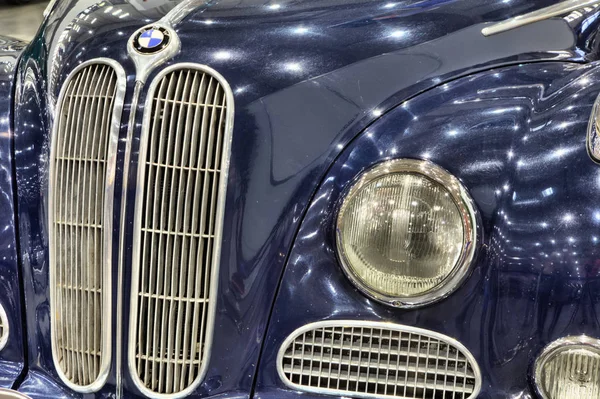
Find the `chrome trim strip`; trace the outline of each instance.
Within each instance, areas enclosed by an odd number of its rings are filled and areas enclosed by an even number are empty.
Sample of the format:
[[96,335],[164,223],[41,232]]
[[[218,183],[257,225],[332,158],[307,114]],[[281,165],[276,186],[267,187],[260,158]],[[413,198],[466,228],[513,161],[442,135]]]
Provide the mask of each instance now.
[[[109,134],[107,160],[113,160],[107,164],[105,187],[105,202],[103,211],[104,225],[104,248],[103,255],[107,269],[111,272],[103,274],[103,284],[105,288],[102,299],[103,313],[109,325],[102,334],[102,350],[104,354],[98,378],[93,383],[86,386],[80,386],[72,383],[64,374],[58,362],[56,335],[56,323],[52,323],[52,314],[51,318],[51,337],[52,355],[55,368],[61,380],[72,390],[83,393],[90,393],[98,391],[105,383],[109,374],[112,355],[112,287],[112,240],[113,230],[112,225],[114,195],[115,191],[114,182],[116,171],[116,154],[126,87],[126,76],[125,72],[119,63],[111,59],[105,58],[97,58],[82,63],[73,70],[64,81],[58,101],[55,116],[60,115],[63,102],[70,81],[79,71],[92,64],[104,64],[113,68],[117,76],[117,88]],[[50,287],[54,287],[56,283],[54,255],[55,247],[55,239],[53,231],[53,188],[51,183],[54,179],[54,162],[51,162],[48,184],[49,251],[50,265],[49,269],[50,281]],[[55,140],[58,124],[55,118],[51,136],[51,147],[50,160],[54,159],[56,151],[56,144]],[[50,302],[50,309],[54,309],[53,303],[56,303],[55,290],[51,289],[49,298]]]
[[204,378],[210,363],[216,307],[216,296],[218,288],[222,233],[231,150],[234,117],[235,113],[233,93],[228,83],[223,76],[213,69],[204,65],[192,63],[179,63],[164,69],[153,80],[148,91],[144,109],[143,128],[142,135],[140,139],[140,151],[138,159],[138,176],[136,184],[136,194],[134,214],[134,226],[141,226],[143,195],[139,195],[144,189],[145,168],[141,167],[141,162],[146,159],[146,154],[152,115],[151,111],[156,89],[162,78],[171,72],[183,69],[193,69],[210,75],[220,83],[225,93],[227,101],[227,113],[225,123],[222,158],[222,165],[218,192],[220,196],[215,219],[215,239],[213,245],[214,258],[211,267],[211,274],[209,298],[213,299],[209,304],[208,310],[206,339],[204,348],[205,354],[196,380],[186,389],[175,394],[159,394],[147,389],[138,376],[136,366],[137,318],[140,250],[141,229],[135,227],[133,241],[134,245],[133,252],[132,279],[130,309],[128,354],[128,364],[130,375],[135,385],[142,394],[150,398],[180,398],[190,395],[200,384]]
[[132,140],[136,126],[135,123],[141,92],[144,86],[142,82],[136,81],[130,108],[130,112],[127,131],[124,157],[123,174],[121,192],[121,202],[119,244],[118,269],[117,294],[117,345],[116,352],[117,356],[116,367],[116,380],[117,398],[122,398],[122,346],[121,342],[123,331],[123,313],[124,285],[123,278],[125,247],[126,229],[127,191],[129,179],[129,167],[131,159],[132,145]]
[[489,36],[493,35],[527,25],[554,17],[563,15],[572,11],[588,6],[600,4],[600,0],[568,0],[522,15],[497,23],[491,25],[482,29],[482,34],[485,36]]
[[[352,183],[344,196],[336,218],[336,243],[338,256],[344,273],[359,290],[369,297],[385,304],[401,308],[413,308],[433,303],[447,297],[459,287],[469,274],[476,250],[478,235],[477,215],[474,203],[466,189],[456,177],[437,165],[429,161],[410,159],[396,159],[383,162],[376,165],[359,175],[356,181]],[[344,227],[341,215],[344,206],[344,202],[365,185],[383,175],[392,173],[413,173],[422,175],[440,184],[450,193],[462,216],[464,237],[463,247],[461,255],[451,273],[439,285],[420,295],[409,297],[393,297],[377,292],[360,280],[352,271],[348,264],[341,242],[341,232]]]
[[591,158],[594,162],[600,163],[600,94],[596,99],[593,106],[591,114],[589,119],[587,131],[587,141],[586,139],[588,153]]
[[474,391],[467,399],[475,399],[481,390],[482,376],[477,361],[468,349],[461,343],[458,340],[437,332],[416,327],[403,325],[387,322],[352,320],[327,320],[311,323],[303,326],[297,329],[288,336],[281,346],[277,356],[277,371],[280,378],[284,383],[288,387],[295,390],[304,391],[313,393],[346,397],[350,396],[359,398],[374,399],[388,399],[394,397],[382,395],[358,393],[345,391],[322,388],[317,388],[295,384],[290,381],[286,376],[282,367],[284,355],[291,343],[299,336],[309,331],[331,327],[352,327],[382,329],[428,336],[451,345],[457,349],[462,353],[473,368],[475,382]]
[[159,21],[170,26],[174,26],[181,22],[181,21],[197,8],[203,5],[208,5],[209,0],[185,0],[180,3]]
[[43,12],[43,17],[45,18],[49,16],[57,2],[57,0],[50,0],[47,5]]
[[535,388],[539,396],[543,399],[557,399],[548,396],[543,388],[541,381],[542,377],[542,368],[547,360],[558,351],[572,347],[587,348],[600,354],[600,340],[586,335],[581,335],[579,336],[569,336],[557,339],[546,346],[535,361],[534,366],[534,372],[533,379]]
[[0,325],[2,325],[2,333],[0,336],[0,351],[2,351],[8,342],[9,335],[10,331],[10,328],[8,320],[7,315],[4,308],[0,305]]

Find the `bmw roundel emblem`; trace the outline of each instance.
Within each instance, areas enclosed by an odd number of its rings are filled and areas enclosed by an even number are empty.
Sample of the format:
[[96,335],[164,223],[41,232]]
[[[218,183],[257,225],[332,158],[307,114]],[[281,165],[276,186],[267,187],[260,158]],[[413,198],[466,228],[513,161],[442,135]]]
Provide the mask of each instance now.
[[162,27],[147,27],[140,31],[135,37],[133,43],[133,47],[139,52],[143,54],[151,54],[159,52],[168,46],[170,39],[170,34],[168,30]]

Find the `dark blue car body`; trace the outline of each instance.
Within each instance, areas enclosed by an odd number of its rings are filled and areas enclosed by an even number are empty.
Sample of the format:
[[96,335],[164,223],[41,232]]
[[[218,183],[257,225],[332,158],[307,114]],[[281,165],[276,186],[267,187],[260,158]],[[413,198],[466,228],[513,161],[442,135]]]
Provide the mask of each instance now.
[[[531,363],[547,343],[563,336],[585,334],[600,339],[600,258],[598,254],[600,235],[600,167],[586,153],[586,131],[593,105],[600,90],[598,10],[591,8],[488,37],[481,34],[482,27],[556,3],[548,0],[459,0],[385,1],[301,0],[270,2],[263,0],[225,0],[202,3],[174,28],[181,39],[181,52],[151,73],[148,82],[166,66],[187,61],[211,66],[226,78],[234,92],[236,109],[223,233],[212,355],[205,379],[191,397],[234,399],[254,398],[273,399],[327,397],[291,390],[278,377],[276,361],[280,345],[298,327],[324,319],[386,321],[428,329],[456,338],[473,353],[482,371],[481,398],[532,398]],[[127,52],[127,41],[137,29],[160,18],[174,6],[168,2],[145,12],[122,0],[92,4],[81,0],[58,1],[31,43],[24,49],[21,43],[0,38],[0,304],[6,309],[11,327],[8,346],[0,352],[0,387],[17,389],[33,398],[142,398],[127,370],[128,301],[122,301],[122,319],[115,314],[110,322],[114,344],[109,378],[97,394],[77,394],[60,381],[52,359],[50,333],[48,225],[48,172],[53,111],[64,79],[78,64],[101,56],[121,63],[128,76],[118,151],[115,190],[119,194],[127,178],[127,207],[133,207],[143,106],[137,106],[131,165],[124,177],[125,144],[136,70]],[[397,158],[428,159],[458,177],[470,193],[480,214],[482,234],[472,273],[457,291],[438,303],[414,310],[395,309],[367,298],[345,277],[336,255],[335,217],[343,192],[359,173],[382,161]],[[130,298],[132,237],[125,240],[123,275],[115,265],[120,248],[115,239],[113,281],[122,281],[122,293],[114,283],[112,298]],[[122,195],[115,195],[114,225],[118,227]],[[134,215],[127,213],[125,223],[131,226]],[[145,84],[139,104],[145,104]]]

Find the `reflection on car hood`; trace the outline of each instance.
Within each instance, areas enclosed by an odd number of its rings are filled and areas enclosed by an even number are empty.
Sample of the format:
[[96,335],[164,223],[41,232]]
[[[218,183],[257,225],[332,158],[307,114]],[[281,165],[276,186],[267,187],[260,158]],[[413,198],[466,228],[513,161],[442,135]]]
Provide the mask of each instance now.
[[[187,17],[175,27],[184,40],[189,39],[189,45],[181,47],[183,54],[191,61],[203,62],[218,67],[223,64],[233,65],[237,68],[247,68],[248,64],[260,62],[262,68],[268,75],[268,87],[257,96],[333,71],[366,59],[410,49],[418,52],[421,45],[474,26],[467,36],[480,36],[481,25],[493,21],[503,20],[548,5],[551,1],[513,0],[509,3],[473,0],[377,1],[355,0],[302,0],[288,1],[238,0],[214,2],[197,0]],[[167,0],[139,1],[107,1],[74,0],[57,3],[46,25],[46,41],[52,92],[56,95],[56,81],[60,72],[94,55],[94,46],[100,55],[121,52],[121,58],[126,60],[126,43],[132,33],[140,27],[158,20],[168,14],[180,2]],[[578,58],[573,33],[566,23],[554,26],[550,32],[534,33],[535,46],[520,49],[520,40],[482,41],[478,53],[496,53],[500,45],[504,51],[496,56],[503,58],[539,52],[536,58],[548,58],[548,51],[562,58]],[[461,58],[473,54],[464,36],[446,42],[460,45],[446,50]],[[520,36],[532,33],[524,30]]]

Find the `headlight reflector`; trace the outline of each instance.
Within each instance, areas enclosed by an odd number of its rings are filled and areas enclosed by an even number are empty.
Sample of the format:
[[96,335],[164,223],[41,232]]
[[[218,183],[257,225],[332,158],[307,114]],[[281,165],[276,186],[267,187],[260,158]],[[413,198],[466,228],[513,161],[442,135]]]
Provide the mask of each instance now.
[[391,305],[408,307],[430,303],[443,297],[453,290],[464,277],[474,254],[475,232],[475,215],[470,197],[457,179],[431,162],[407,159],[399,159],[380,164],[364,173],[351,188],[344,199],[338,215],[337,236],[338,249],[343,267],[350,279],[369,296]]
[[535,382],[541,396],[545,399],[582,398],[596,399],[600,398],[600,341],[586,336],[561,338],[547,346],[535,363]]

